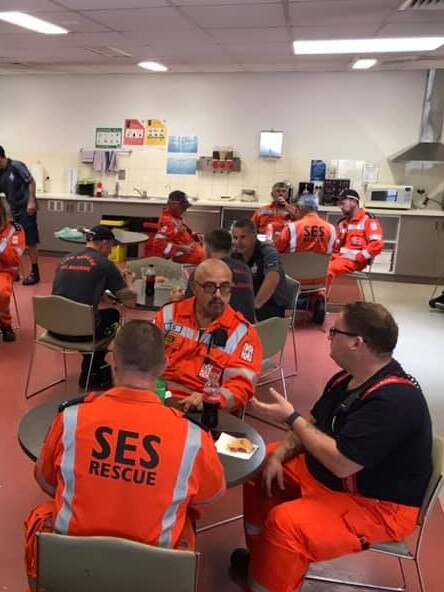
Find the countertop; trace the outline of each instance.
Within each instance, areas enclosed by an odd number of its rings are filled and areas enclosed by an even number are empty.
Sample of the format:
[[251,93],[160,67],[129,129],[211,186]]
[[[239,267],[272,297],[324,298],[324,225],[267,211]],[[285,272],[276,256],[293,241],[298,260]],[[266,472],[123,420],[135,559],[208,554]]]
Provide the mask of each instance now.
[[[87,201],[105,203],[140,204],[153,205],[165,205],[167,201],[167,197],[154,197],[144,198],[135,196],[125,197],[121,196],[117,197],[113,196],[105,197],[92,197],[83,195],[56,193],[42,193],[36,195],[39,200],[47,200],[56,199],[70,201]],[[207,207],[213,207],[229,209],[245,209],[254,211],[259,208],[267,205],[270,201],[262,202],[245,202],[237,200],[205,199],[198,199],[192,202],[192,208]],[[418,209],[402,210],[381,208],[368,210],[377,215],[409,216],[432,217],[444,217],[444,211],[431,209]],[[340,208],[336,206],[328,206],[320,205],[319,211],[335,213],[340,213]]]

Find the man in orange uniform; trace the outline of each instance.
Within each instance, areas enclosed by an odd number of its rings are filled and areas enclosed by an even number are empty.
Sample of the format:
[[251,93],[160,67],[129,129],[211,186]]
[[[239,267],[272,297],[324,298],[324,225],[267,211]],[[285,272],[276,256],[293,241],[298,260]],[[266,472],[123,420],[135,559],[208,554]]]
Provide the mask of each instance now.
[[158,230],[154,238],[153,246],[155,255],[181,263],[197,264],[204,260],[205,256],[204,248],[198,237],[198,235],[187,226],[182,217],[191,204],[183,191],[175,190],[170,193],[168,199],[167,206],[163,211],[159,219]]
[[278,182],[273,185],[271,193],[272,201],[269,205],[260,208],[252,215],[252,220],[256,227],[259,234],[267,234],[267,226],[271,224],[274,236],[278,236],[287,222],[292,221],[297,219],[297,211],[295,207],[288,203],[288,187],[286,183],[282,182]]
[[164,375],[168,388],[175,397],[182,399],[184,410],[191,407],[202,408],[203,389],[211,374],[218,373],[221,396],[221,407],[233,411],[246,405],[254,393],[256,378],[260,372],[262,360],[262,347],[255,328],[238,312],[233,310],[228,304],[232,285],[232,271],[223,261],[216,259],[207,259],[197,267],[191,286],[195,296],[178,302],[168,304],[159,311],[155,321],[158,327],[163,330],[166,336],[166,353],[168,362]]
[[339,221],[337,229],[337,238],[329,268],[329,276],[333,278],[338,275],[364,269],[374,257],[381,253],[384,245],[382,229],[378,220],[364,209],[359,207],[359,195],[354,189],[344,189],[339,196],[339,204],[344,217]]
[[12,321],[10,313],[10,302],[13,290],[13,282],[18,273],[21,255],[25,247],[25,235],[23,230],[19,224],[8,221],[5,205],[0,199],[0,330],[3,336],[3,342],[13,342],[17,339],[12,326]]
[[93,535],[116,536],[163,547],[186,549],[196,546],[193,522],[207,505],[224,494],[225,486],[223,467],[216,452],[211,435],[186,419],[181,412],[164,406],[154,392],[157,377],[163,372],[165,357],[163,335],[151,322],[134,320],[124,325],[114,341],[114,379],[116,386],[99,397],[94,394],[62,404],[48,433],[35,469],[38,485],[55,500],[41,505],[32,511],[26,522],[26,563],[31,589],[36,579],[36,548],[35,533],[43,529],[63,534],[83,536]]
[[231,555],[233,570],[239,575],[249,573],[249,591],[254,592],[293,592],[300,589],[310,563],[327,560],[368,548],[370,544],[404,539],[415,529],[419,512],[431,473],[432,432],[430,416],[426,401],[417,382],[392,357],[398,335],[398,327],[389,312],[381,305],[363,302],[347,304],[330,331],[330,355],[343,370],[331,378],[307,420],[295,411],[293,405],[271,388],[273,402],[268,404],[253,400],[253,406],[267,413],[269,419],[285,422],[290,430],[287,440],[269,447],[269,455],[260,477],[244,485],[244,522],[248,551],[239,548]]

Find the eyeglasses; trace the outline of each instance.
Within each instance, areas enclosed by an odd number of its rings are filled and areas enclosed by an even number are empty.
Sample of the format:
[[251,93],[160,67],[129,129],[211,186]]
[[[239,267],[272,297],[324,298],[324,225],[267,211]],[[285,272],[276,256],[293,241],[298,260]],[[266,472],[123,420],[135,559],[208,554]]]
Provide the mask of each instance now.
[[332,340],[336,334],[340,334],[352,337],[356,337],[359,336],[355,333],[350,332],[338,329],[334,327],[331,327],[329,330],[329,336]]
[[228,282],[220,283],[222,284],[217,284],[213,282],[209,282],[201,283],[195,280],[194,279],[194,283],[200,286],[206,294],[210,295],[214,295],[218,289],[222,296],[226,296],[230,294],[232,289],[232,284]]

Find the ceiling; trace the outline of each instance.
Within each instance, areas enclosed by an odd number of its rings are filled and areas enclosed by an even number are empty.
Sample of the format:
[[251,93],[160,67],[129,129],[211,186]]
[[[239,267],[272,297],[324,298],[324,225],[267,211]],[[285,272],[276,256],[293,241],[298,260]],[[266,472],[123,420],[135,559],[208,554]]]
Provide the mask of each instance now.
[[[0,0],[0,10],[20,10],[67,28],[71,33],[60,36],[48,36],[34,33],[0,21],[0,74],[17,73],[135,73],[150,75],[136,66],[139,61],[157,61],[166,65],[171,72],[242,72],[297,71],[312,72],[349,70],[354,56],[295,56],[292,51],[292,40],[383,37],[439,36],[444,34],[444,0],[412,0],[413,4],[427,5],[427,8],[399,10],[406,0]],[[434,52],[380,55],[379,70],[401,69],[444,68],[444,46]]]

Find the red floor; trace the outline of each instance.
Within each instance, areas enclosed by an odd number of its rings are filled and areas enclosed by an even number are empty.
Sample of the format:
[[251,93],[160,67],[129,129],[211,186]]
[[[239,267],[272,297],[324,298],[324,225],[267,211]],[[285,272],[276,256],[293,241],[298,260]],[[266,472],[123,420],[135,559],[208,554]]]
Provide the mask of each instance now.
[[[31,295],[49,293],[56,258],[44,257],[42,261],[43,281],[35,287],[25,287],[16,282],[15,287],[19,304],[21,327],[18,331],[18,341],[12,344],[0,343],[0,359],[1,375],[0,396],[1,402],[0,431],[2,435],[0,442],[0,521],[2,534],[0,540],[0,591],[19,592],[25,589],[25,576],[23,567],[22,524],[29,510],[45,497],[34,482],[32,462],[24,455],[17,442],[17,425],[23,414],[31,407],[60,394],[74,395],[78,393],[77,380],[79,358],[75,355],[69,360],[70,376],[68,384],[58,385],[29,401],[24,400],[24,390],[32,339]],[[300,374],[287,382],[290,399],[303,414],[308,411],[327,380],[336,369],[328,354],[328,340],[319,327],[301,323],[297,330],[297,342]],[[228,562],[232,549],[243,544],[242,522],[239,521],[198,535],[198,548],[202,553],[199,592],[233,592],[241,589],[228,577]],[[358,556],[344,558],[335,566],[322,567],[324,574],[350,573],[351,578],[396,584],[398,575],[394,562],[370,553],[363,553]],[[444,518],[441,509],[436,509],[425,543],[425,552],[421,562],[428,592],[441,592],[444,588],[444,578],[440,560],[444,552]],[[209,510],[202,524],[232,516],[241,511],[241,488],[236,488],[228,493],[224,501]],[[38,360],[34,380],[39,385],[57,375],[59,359],[56,354],[41,350]],[[247,416],[247,421],[252,423],[261,433],[267,442],[282,437],[283,432]],[[315,582],[305,582],[303,592],[338,592],[347,588]],[[408,592],[419,591],[413,565],[407,565]],[[286,353],[287,373],[293,370],[293,354],[291,340],[288,340]],[[335,299],[346,293],[349,299],[355,288],[339,286]],[[260,392],[266,396],[265,389]]]

